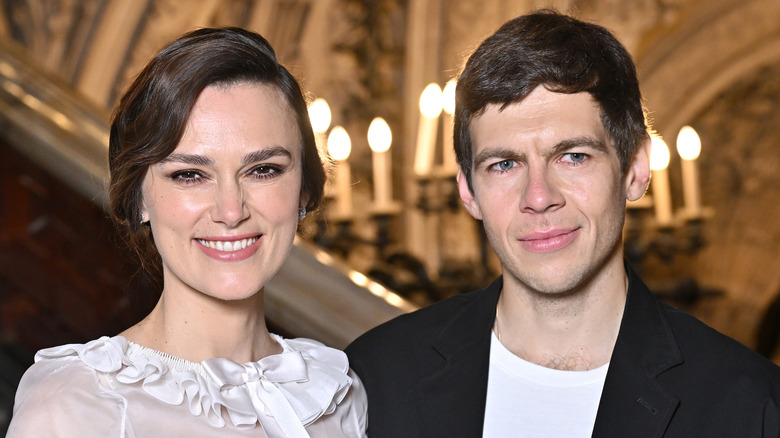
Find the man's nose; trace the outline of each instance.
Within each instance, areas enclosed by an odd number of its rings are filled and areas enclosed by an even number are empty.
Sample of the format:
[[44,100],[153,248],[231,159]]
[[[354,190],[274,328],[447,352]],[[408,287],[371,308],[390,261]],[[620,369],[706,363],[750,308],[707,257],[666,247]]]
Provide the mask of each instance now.
[[521,210],[525,212],[538,213],[552,211],[558,208],[564,204],[564,199],[559,187],[559,181],[545,165],[539,164],[528,167],[525,177],[525,184],[523,190],[521,202]]

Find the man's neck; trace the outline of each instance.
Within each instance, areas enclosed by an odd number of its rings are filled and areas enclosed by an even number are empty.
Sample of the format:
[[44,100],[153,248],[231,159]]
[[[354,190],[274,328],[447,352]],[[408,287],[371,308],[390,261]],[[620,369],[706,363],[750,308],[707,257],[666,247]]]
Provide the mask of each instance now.
[[506,280],[498,305],[494,330],[504,346],[521,358],[546,367],[565,370],[584,370],[596,368],[609,362],[619,330],[625,304],[627,288],[627,278],[621,265],[621,275],[608,275],[590,282],[585,287],[563,294],[546,294],[528,290]]

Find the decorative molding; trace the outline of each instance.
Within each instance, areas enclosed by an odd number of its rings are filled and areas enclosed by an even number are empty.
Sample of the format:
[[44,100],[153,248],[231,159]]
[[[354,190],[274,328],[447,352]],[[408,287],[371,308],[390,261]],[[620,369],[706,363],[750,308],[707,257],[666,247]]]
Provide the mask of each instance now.
[[338,109],[346,120],[359,120],[367,124],[376,115],[382,115],[392,127],[397,129],[401,111],[399,99],[403,85],[402,71],[404,58],[405,27],[405,2],[394,0],[380,0],[369,2],[358,0],[338,0],[337,21],[342,29],[333,36],[333,50],[344,70],[335,72],[340,82],[333,85],[346,88],[345,98]]

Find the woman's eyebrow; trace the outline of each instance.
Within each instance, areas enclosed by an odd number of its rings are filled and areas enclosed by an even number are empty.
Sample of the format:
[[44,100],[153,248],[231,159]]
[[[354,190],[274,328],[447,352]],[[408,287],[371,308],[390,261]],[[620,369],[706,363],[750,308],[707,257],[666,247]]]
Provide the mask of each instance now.
[[190,165],[201,166],[209,166],[214,164],[213,160],[207,156],[192,154],[173,153],[161,160],[160,163],[176,162]]
[[[242,159],[242,165],[245,165],[260,161],[263,161],[276,156],[284,156],[292,158],[292,154],[285,148],[281,146],[275,146],[264,149],[247,154]],[[164,163],[174,162],[197,166],[211,166],[215,163],[210,157],[194,154],[173,153],[159,162]]]
[[242,160],[242,164],[245,165],[260,161],[263,161],[276,156],[283,156],[287,157],[291,159],[292,155],[288,149],[281,146],[275,146],[267,148],[261,150],[250,153],[244,156]]

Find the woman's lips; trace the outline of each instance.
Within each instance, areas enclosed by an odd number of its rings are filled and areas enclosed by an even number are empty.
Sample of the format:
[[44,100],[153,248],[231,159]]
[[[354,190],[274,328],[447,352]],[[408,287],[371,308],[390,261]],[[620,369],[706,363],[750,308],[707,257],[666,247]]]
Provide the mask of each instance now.
[[537,232],[528,234],[519,239],[520,243],[526,250],[539,253],[552,252],[563,248],[569,245],[577,236],[579,229],[570,229],[565,230],[553,230],[542,232]]
[[252,256],[258,249],[262,240],[262,235],[252,235],[254,236],[230,238],[213,238],[195,239],[200,249],[208,256],[217,260],[224,261],[239,261],[244,260]]

